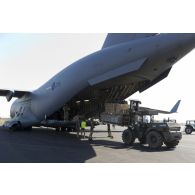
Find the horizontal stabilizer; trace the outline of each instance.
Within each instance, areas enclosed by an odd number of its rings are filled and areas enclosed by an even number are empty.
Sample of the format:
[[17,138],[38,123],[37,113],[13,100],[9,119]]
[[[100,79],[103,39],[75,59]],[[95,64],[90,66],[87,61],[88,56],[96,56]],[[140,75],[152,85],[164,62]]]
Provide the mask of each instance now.
[[146,60],[146,58],[138,60],[134,62],[132,62],[130,63],[115,69],[100,75],[96,77],[91,79],[88,81],[91,86],[101,83],[108,80],[113,79],[120,76],[124,75],[137,70],[141,68],[141,67],[144,63]]
[[7,100],[8,101],[9,101],[14,97],[19,98],[24,97],[22,96],[32,93],[28,91],[24,91],[14,90],[15,91],[8,90],[0,89],[0,96],[5,96]]
[[114,45],[115,45],[127,42],[134,41],[132,40],[140,39],[156,35],[158,33],[109,33],[107,36],[102,48],[102,49],[113,46]]

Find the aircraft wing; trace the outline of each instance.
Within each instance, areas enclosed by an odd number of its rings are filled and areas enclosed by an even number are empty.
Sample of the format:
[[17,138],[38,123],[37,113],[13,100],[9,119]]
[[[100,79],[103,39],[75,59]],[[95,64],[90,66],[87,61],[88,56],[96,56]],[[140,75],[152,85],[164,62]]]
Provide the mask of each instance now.
[[[146,57],[145,57],[129,63],[119,67],[106,72],[102,74],[97,75],[93,77],[88,80],[89,87],[83,90],[73,97],[71,101],[75,102],[76,101],[84,100],[99,99],[104,100],[102,99],[107,99],[107,101],[113,101],[117,98],[121,100],[126,98],[138,90],[139,90],[140,86],[139,81],[141,79],[132,74],[134,73],[141,68],[146,63],[148,58]],[[143,81],[145,80],[141,78]]]
[[28,91],[13,90],[15,91],[8,90],[0,89],[0,96],[5,96],[7,100],[8,101],[9,101],[14,97],[19,98],[24,97],[22,96],[32,93]]
[[156,78],[154,80],[145,82],[144,85],[139,88],[139,92],[142,92],[146,90],[159,82],[164,79],[168,76],[172,68],[172,67],[168,69]]
[[164,114],[168,114],[177,113],[178,108],[180,104],[181,100],[178,100],[177,102],[170,111],[166,111],[155,109],[153,109],[145,107],[140,107],[139,110],[146,115],[153,115]]
[[140,68],[144,63],[147,59],[148,58],[142,58],[144,59],[140,59],[134,62],[132,62],[130,63],[113,70],[110,71],[100,75],[94,78],[92,78],[89,80],[88,81],[91,86],[93,86],[104,82],[108,80],[113,79],[120,76],[124,75],[137,70],[140,69]]
[[127,98],[137,91],[142,92],[148,88],[154,85],[160,81],[167,77],[171,69],[171,68],[162,73],[162,74],[153,80],[152,81],[148,80],[147,81],[144,77],[140,77],[136,75],[136,71],[137,71],[143,67],[147,62],[148,58],[146,57],[124,65],[117,68],[91,78],[88,80],[89,86],[89,87],[82,91],[73,98],[72,101],[88,100],[93,99],[100,99],[104,101],[105,100],[109,102],[121,100],[123,100]]

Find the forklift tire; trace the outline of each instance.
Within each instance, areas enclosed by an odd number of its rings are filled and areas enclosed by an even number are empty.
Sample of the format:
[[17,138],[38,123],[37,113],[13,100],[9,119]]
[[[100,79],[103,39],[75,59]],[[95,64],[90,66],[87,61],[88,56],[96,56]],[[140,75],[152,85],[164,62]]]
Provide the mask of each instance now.
[[186,127],[185,130],[186,135],[187,134],[191,134],[192,132],[193,131],[191,127]]
[[166,148],[171,148],[169,149],[174,148],[178,145],[179,141],[174,141],[172,142],[167,142],[164,144],[168,147]]
[[127,129],[123,131],[122,135],[122,139],[125,145],[129,145],[133,144],[135,140],[135,136],[133,131],[131,130],[133,129]]
[[155,131],[150,131],[146,136],[147,143],[149,146],[149,148],[154,149],[159,149],[163,144],[163,138],[161,134],[159,132]]
[[140,139],[138,138],[139,143],[142,145],[146,144],[146,139],[142,139],[144,138]]

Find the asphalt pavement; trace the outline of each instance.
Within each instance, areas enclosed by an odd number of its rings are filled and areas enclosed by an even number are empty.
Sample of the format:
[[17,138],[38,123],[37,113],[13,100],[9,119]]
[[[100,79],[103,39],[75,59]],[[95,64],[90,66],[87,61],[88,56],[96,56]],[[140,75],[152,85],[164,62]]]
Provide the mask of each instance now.
[[[95,130],[93,141],[89,143],[88,139],[78,139],[75,133],[68,134],[63,132],[57,132],[52,129],[40,128],[35,128],[31,131],[20,131],[14,132],[0,127],[0,162],[5,163],[81,163],[85,162],[92,163],[149,163],[182,163],[195,162],[195,132],[188,136],[183,133],[183,137],[177,148],[169,150],[164,146],[159,150],[151,150],[145,145],[141,145],[137,142],[131,146],[125,147],[121,139],[121,135],[124,128],[116,127],[113,130],[113,139],[107,137],[106,126],[98,126]],[[88,132],[85,134],[88,136]]]

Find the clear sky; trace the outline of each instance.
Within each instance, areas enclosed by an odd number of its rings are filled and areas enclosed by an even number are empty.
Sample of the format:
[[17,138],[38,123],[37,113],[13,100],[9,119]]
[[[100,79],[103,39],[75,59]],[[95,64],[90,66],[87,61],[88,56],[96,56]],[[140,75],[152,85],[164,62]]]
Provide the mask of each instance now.
[[[75,61],[91,53],[100,49],[107,34],[0,34],[0,65],[1,69],[0,84],[0,89],[33,90],[37,88],[58,72]],[[167,78],[141,94],[137,93],[130,97],[132,99],[140,99],[143,106],[147,106],[153,108],[168,110],[175,104],[177,100],[181,99],[182,101],[177,114],[170,115],[169,118],[176,118],[178,121],[183,122],[187,119],[195,119],[195,110],[193,105],[195,101],[194,85],[195,81],[195,51],[192,51],[174,66]],[[9,117],[9,111],[12,101],[9,104],[4,97],[0,97],[0,117]],[[161,115],[157,118],[163,118],[168,116]]]

